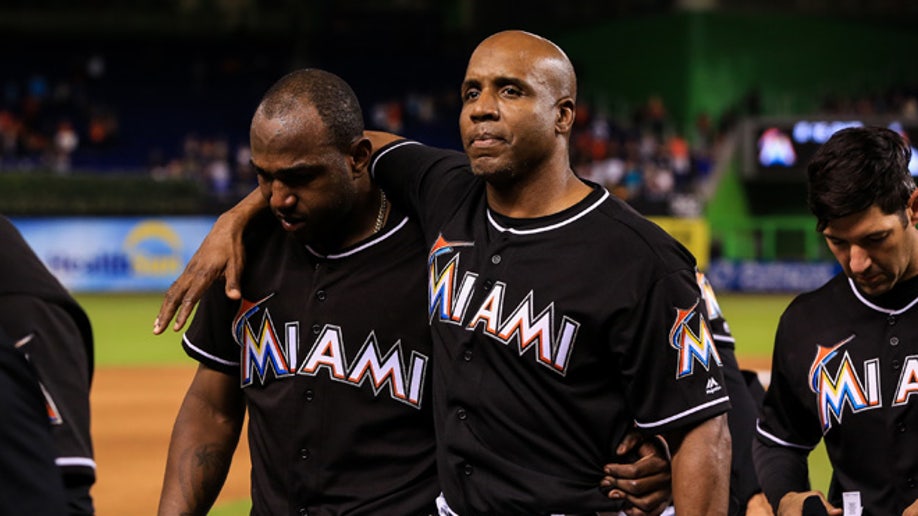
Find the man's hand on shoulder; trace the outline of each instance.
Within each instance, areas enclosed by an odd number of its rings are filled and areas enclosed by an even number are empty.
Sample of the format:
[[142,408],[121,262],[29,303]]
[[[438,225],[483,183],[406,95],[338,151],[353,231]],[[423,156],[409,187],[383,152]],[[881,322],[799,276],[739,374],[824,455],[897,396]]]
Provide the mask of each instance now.
[[220,216],[181,274],[172,284],[166,292],[158,314],[154,323],[153,333],[159,335],[165,330],[175,316],[173,331],[180,331],[205,291],[213,282],[222,277],[226,280],[225,294],[232,299],[241,299],[241,294],[239,284],[245,260],[242,238],[244,229],[249,220],[265,206],[264,196],[256,189],[234,207]]

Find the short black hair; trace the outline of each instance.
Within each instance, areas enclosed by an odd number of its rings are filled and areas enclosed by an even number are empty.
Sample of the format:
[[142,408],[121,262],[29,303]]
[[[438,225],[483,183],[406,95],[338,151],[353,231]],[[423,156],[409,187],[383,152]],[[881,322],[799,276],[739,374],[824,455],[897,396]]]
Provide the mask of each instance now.
[[817,217],[817,231],[822,232],[830,221],[869,209],[872,205],[876,205],[886,214],[893,214],[906,208],[910,197],[916,186],[908,168],[911,155],[910,145],[896,132],[882,127],[853,127],[838,131],[818,150],[808,165],[807,171],[808,187],[807,199],[810,210]]
[[327,129],[334,145],[341,151],[346,152],[354,141],[362,136],[364,129],[363,117],[359,101],[350,86],[342,79],[336,75],[326,71],[314,68],[297,70],[286,75],[276,82],[264,95],[259,105],[259,110],[269,119],[295,114],[304,104],[314,106]]

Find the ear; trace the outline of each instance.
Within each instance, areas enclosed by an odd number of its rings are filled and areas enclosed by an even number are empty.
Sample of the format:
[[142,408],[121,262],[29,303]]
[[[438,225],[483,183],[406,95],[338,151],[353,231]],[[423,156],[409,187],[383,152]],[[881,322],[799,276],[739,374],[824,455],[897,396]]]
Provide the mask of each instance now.
[[555,126],[557,134],[570,134],[575,118],[575,103],[572,97],[563,97],[556,105],[556,122]]
[[352,175],[356,177],[367,172],[367,168],[372,154],[372,145],[368,138],[362,136],[351,145],[349,160],[352,170]]
[[914,226],[918,225],[918,188],[912,192],[906,207],[906,214],[908,218],[909,225]]

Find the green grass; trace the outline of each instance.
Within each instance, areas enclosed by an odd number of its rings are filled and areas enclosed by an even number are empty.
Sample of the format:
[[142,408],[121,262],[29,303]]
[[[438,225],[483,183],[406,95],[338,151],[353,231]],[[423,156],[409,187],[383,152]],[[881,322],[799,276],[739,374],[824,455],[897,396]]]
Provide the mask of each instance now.
[[[169,330],[159,337],[152,334],[152,326],[162,299],[161,294],[79,294],[77,299],[87,312],[93,325],[96,348],[96,367],[106,366],[192,364],[181,348],[181,334]],[[741,364],[744,357],[757,358],[770,358],[775,330],[779,317],[793,296],[787,295],[756,295],[720,293],[718,300],[737,342],[737,354]],[[827,491],[831,472],[824,448],[820,446],[810,457],[811,482],[814,488]],[[211,514],[218,516],[243,516],[249,513],[250,501],[244,500],[214,508]]]
[[159,294],[93,294],[77,294],[76,298],[86,311],[92,323],[95,343],[97,367],[133,365],[163,365],[192,364],[191,359],[186,356],[181,346],[181,333],[175,333],[170,330],[159,336],[152,334],[152,328],[163,297]]
[[736,352],[739,357],[771,358],[774,335],[780,315],[794,297],[786,294],[758,295],[727,293],[718,293],[717,297],[725,317],[736,340]]

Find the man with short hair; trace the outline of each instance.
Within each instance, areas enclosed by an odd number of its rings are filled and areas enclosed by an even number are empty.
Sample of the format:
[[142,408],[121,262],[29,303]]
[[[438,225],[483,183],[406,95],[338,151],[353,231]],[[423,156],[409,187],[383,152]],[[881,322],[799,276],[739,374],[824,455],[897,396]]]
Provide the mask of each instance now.
[[[796,297],[783,314],[776,333],[771,378],[754,446],[754,459],[763,490],[780,515],[798,515],[812,504],[833,514],[851,514],[918,516],[918,440],[914,431],[918,426],[918,409],[912,395],[918,392],[918,347],[915,333],[918,317],[918,194],[908,167],[910,148],[897,133],[885,128],[861,127],[838,131],[819,149],[808,166],[808,202],[820,231],[843,271],[822,287]],[[834,471],[828,495],[810,490],[806,458],[823,439]]]
[[436,512],[434,501],[439,491],[436,473],[430,390],[430,335],[424,317],[424,252],[417,226],[389,202],[367,173],[371,145],[363,135],[362,113],[356,98],[345,82],[330,73],[314,69],[294,72],[282,78],[266,93],[253,116],[250,135],[253,165],[258,174],[259,190],[274,216],[265,213],[246,228],[245,241],[248,263],[240,284],[241,302],[224,298],[222,285],[215,285],[205,296],[183,342],[186,352],[200,363],[178,415],[173,430],[159,511],[160,515],[205,514],[221,489],[248,409],[253,514],[429,515]]
[[[434,339],[434,411],[438,437],[437,463],[443,495],[438,501],[441,514],[539,514],[614,511],[623,507],[622,500],[610,500],[597,487],[597,471],[614,457],[614,446],[635,423],[644,433],[664,435],[672,453],[673,498],[676,509],[685,514],[726,515],[731,442],[725,416],[730,404],[696,279],[694,258],[675,240],[600,187],[577,179],[569,165],[568,144],[574,117],[576,79],[568,57],[552,42],[526,32],[506,31],[484,40],[471,56],[462,89],[463,109],[460,124],[466,156],[400,140],[392,135],[370,133],[374,148],[373,175],[396,200],[417,216],[428,248],[428,308]],[[180,298],[184,304],[176,324],[180,328],[194,298],[194,288],[171,289],[155,327],[170,319]],[[236,288],[232,270],[228,272],[227,293]],[[204,277],[217,274],[205,266]]]

